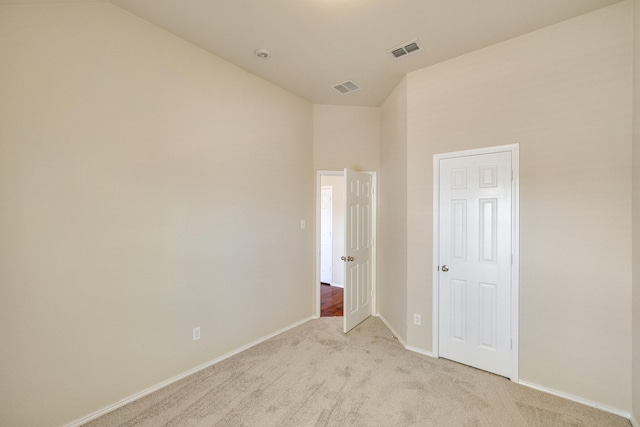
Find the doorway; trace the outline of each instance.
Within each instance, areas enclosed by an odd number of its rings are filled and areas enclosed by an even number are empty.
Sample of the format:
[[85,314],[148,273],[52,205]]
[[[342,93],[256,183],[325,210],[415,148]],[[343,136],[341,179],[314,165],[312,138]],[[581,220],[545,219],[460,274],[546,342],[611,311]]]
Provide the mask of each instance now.
[[[320,264],[321,268],[320,273],[320,279],[322,283],[330,286],[333,281],[333,236],[334,232],[333,227],[333,185],[321,185],[321,192],[320,221]],[[325,182],[321,184],[327,184]]]
[[[374,313],[375,299],[375,173],[345,170],[343,171],[318,171],[316,183],[316,301],[316,316],[321,317],[327,305],[335,305],[336,295],[341,293],[344,330],[346,332]],[[323,301],[323,295],[333,299],[333,302]],[[345,303],[349,309],[345,310]],[[334,311],[334,315],[341,315]]]
[[320,293],[320,317],[332,317],[343,316],[344,292],[344,264],[340,258],[344,250],[344,175],[324,175],[320,177]]
[[518,380],[518,189],[518,145],[505,146],[434,155],[434,275],[433,279],[434,303],[434,355],[449,359],[510,378],[514,381]]

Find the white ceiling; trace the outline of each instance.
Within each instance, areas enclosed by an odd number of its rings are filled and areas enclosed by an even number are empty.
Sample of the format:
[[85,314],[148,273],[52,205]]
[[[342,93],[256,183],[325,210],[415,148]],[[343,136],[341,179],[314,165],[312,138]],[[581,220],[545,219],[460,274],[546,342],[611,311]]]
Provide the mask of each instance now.
[[[406,73],[560,22],[621,0],[110,0],[115,4],[225,59],[314,103],[323,104],[379,106]],[[420,52],[395,60],[386,51],[391,48],[417,38],[425,48]],[[363,89],[346,95],[339,94],[331,86],[351,79]],[[0,0],[0,4],[17,3],[56,2],[56,0]],[[256,57],[254,51],[261,48],[268,49],[272,55],[264,61]]]

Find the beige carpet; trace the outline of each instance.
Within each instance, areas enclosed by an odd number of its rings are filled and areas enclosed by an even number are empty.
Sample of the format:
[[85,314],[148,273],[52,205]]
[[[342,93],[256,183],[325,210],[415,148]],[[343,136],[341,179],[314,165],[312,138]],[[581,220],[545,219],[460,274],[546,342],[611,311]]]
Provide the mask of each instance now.
[[340,316],[311,321],[91,422],[89,426],[398,426],[584,426],[630,427],[630,422],[623,418],[514,384],[506,379],[443,359],[434,359],[405,350],[378,318],[370,318],[347,335],[341,332],[342,320]]

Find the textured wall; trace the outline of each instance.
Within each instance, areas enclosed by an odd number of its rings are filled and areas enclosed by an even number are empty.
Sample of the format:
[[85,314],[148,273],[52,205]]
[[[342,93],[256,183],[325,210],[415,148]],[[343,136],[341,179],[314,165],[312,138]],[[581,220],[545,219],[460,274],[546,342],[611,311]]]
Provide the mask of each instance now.
[[633,324],[633,374],[632,378],[633,388],[633,400],[632,413],[635,423],[635,427],[640,426],[640,0],[635,0],[633,17],[634,21],[634,45],[633,52],[634,56],[633,107],[633,225]]
[[[15,426],[61,426],[312,315],[313,226],[300,230],[300,220],[313,221],[312,105],[108,3],[0,6],[0,253],[0,379],[0,425]],[[202,339],[193,343],[190,331],[201,325]]]
[[422,326],[408,325],[407,337],[409,345],[430,350],[432,345],[432,159],[434,154],[473,148],[520,143],[520,379],[625,411],[630,411],[631,317],[631,2],[626,1],[479,51],[407,75],[408,109],[407,175],[408,231],[407,314],[422,313]]
[[407,89],[406,80],[404,79],[381,106],[380,180],[379,195],[380,213],[379,218],[378,291],[379,296],[378,303],[379,313],[399,335],[402,340],[406,340],[407,318],[407,285],[406,266],[407,244],[407,143],[406,135],[407,129]]
[[342,171],[346,168],[359,171],[378,171],[380,160],[379,142],[380,138],[380,109],[376,107],[364,107],[321,105],[314,105],[314,166],[316,170]]

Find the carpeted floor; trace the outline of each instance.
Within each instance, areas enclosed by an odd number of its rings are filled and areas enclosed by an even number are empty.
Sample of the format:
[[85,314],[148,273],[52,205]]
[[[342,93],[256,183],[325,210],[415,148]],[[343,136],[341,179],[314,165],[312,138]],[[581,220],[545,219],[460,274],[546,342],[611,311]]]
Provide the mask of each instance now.
[[89,426],[375,426],[585,426],[630,427],[630,422],[623,418],[515,384],[507,379],[442,359],[434,359],[405,350],[378,318],[370,318],[346,335],[341,332],[343,318],[333,317],[310,321],[246,351],[167,387],[91,422]]

